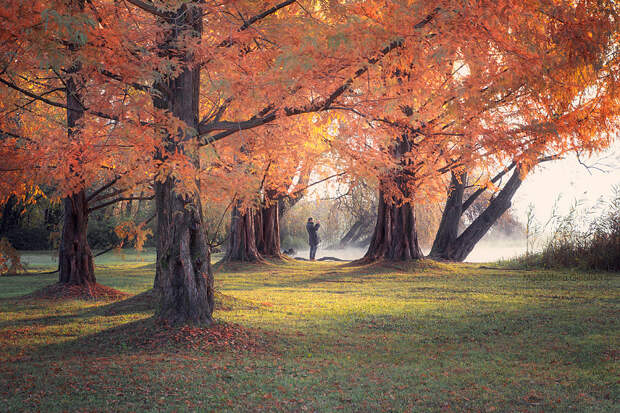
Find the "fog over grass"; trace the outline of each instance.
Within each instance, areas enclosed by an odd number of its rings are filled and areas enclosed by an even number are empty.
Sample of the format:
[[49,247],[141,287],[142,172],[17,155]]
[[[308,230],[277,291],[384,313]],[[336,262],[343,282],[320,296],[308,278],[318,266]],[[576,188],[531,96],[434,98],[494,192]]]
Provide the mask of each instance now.
[[[517,237],[513,239],[507,238],[495,239],[490,237],[486,237],[480,241],[469,255],[465,261],[474,263],[487,262],[493,262],[502,259],[510,259],[524,254],[526,249],[525,241],[522,237]],[[327,249],[323,249],[319,246],[316,256],[317,260],[324,257],[333,257],[344,260],[355,260],[363,257],[366,252],[366,248]],[[293,257],[299,257],[307,259],[309,256],[309,249],[297,250]],[[430,248],[422,248],[424,254],[428,254]]]

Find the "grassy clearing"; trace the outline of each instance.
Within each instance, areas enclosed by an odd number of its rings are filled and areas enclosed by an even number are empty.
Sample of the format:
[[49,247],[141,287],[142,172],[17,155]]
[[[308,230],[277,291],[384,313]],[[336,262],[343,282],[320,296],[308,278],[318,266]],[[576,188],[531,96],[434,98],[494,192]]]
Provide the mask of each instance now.
[[154,270],[151,262],[111,260],[98,268],[98,282],[137,295],[118,302],[69,301],[57,302],[19,298],[55,280],[55,276],[0,278],[0,410],[13,411],[113,410],[118,411],[152,410],[163,411],[203,410],[368,411],[613,411],[620,401],[618,374],[620,279],[617,274],[488,269],[477,265],[449,265],[425,261],[411,266],[396,265],[353,267],[339,264],[290,262],[257,266],[229,265],[215,275],[220,296],[216,330],[229,334],[216,345],[202,345],[195,341],[152,340],[163,332],[152,320],[153,304],[147,290],[151,287]]

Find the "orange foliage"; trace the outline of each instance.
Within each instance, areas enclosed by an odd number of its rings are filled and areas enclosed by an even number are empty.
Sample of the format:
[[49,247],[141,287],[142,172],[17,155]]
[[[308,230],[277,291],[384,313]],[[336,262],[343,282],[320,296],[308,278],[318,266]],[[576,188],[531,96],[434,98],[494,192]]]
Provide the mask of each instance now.
[[[382,1],[290,1],[276,2],[239,0],[200,2],[204,27],[201,36],[185,36],[175,47],[177,54],[160,53],[158,48],[170,27],[165,17],[187,1],[173,0],[167,2],[92,0],[77,14],[65,2],[7,0],[0,14],[0,165],[0,194],[3,198],[32,186],[51,185],[63,195],[117,179],[126,188],[174,175],[180,192],[193,193],[199,183],[204,196],[217,203],[236,197],[251,206],[267,188],[277,194],[288,194],[305,167],[321,174],[344,170],[354,179],[365,179],[394,169],[408,172],[409,194],[431,199],[442,189],[441,176],[452,168],[490,170],[513,159],[530,168],[542,154],[597,150],[608,145],[618,130],[618,7],[614,1],[484,1],[468,3],[453,0],[388,2]],[[189,65],[201,68],[199,130],[193,131],[165,110],[154,108],[152,84],[176,77],[183,68],[181,55],[191,56]],[[85,115],[74,134],[66,132],[63,84],[72,75],[84,85],[81,94]],[[395,138],[405,134],[413,144],[412,150],[395,158],[391,152]],[[196,151],[165,150],[165,136],[175,137],[175,145],[201,150],[200,168],[190,159]],[[397,187],[387,190],[387,196],[406,197]],[[65,70],[80,61],[80,70],[69,76]],[[67,43],[80,45],[69,51]]]

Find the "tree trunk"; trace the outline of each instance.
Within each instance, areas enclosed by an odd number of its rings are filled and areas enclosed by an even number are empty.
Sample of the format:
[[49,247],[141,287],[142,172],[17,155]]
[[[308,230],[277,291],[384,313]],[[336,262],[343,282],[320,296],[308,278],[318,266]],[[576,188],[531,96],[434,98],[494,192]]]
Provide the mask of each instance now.
[[[368,249],[363,259],[365,261],[387,260],[396,261],[422,259],[423,255],[418,242],[414,207],[411,193],[409,189],[409,180],[414,178],[404,171],[397,169],[390,172],[383,180],[382,185],[389,185],[398,189],[401,193],[397,201],[391,196],[387,201],[382,188],[379,194],[378,211],[375,229]],[[411,164],[406,155],[412,150],[412,142],[406,134],[396,140],[392,148],[392,155],[401,168],[405,169]]]
[[84,191],[80,191],[70,196],[65,198],[63,202],[64,208],[64,220],[61,241],[59,251],[59,282],[64,284],[77,285],[91,284],[96,282],[94,271],[94,266],[93,255],[87,241],[88,209],[88,205]]
[[270,257],[281,258],[280,232],[279,229],[279,211],[278,202],[273,202],[268,206],[261,206],[256,213],[255,225],[256,241],[256,247],[260,255],[264,257]]
[[355,241],[360,238],[362,234],[362,230],[363,222],[361,219],[358,219],[341,239],[338,246],[340,248],[345,248]]
[[[61,241],[59,252],[59,282],[63,284],[80,285],[95,283],[94,265],[93,256],[87,240],[87,232],[89,211],[84,188],[64,199],[63,203],[64,211],[64,217]],[[78,61],[67,71],[68,75],[65,81],[66,88],[67,118],[67,128],[69,140],[79,139],[80,122],[84,115],[84,109],[81,99],[81,93],[84,87],[84,83],[79,73],[81,65]],[[84,0],[77,0],[72,3],[76,11],[84,11]],[[72,44],[68,47],[71,52],[77,50],[78,46]]]
[[256,229],[255,220],[257,216],[251,208],[244,212],[239,204],[236,204],[231,211],[231,226],[227,251],[224,261],[254,262],[262,261],[262,257],[258,251],[256,244]]
[[209,324],[212,320],[214,301],[213,278],[210,265],[210,253],[204,230],[200,201],[197,194],[191,197],[183,197],[175,192],[175,180],[170,177],[164,183],[156,182],[155,189],[158,224],[156,284],[161,295],[161,299],[158,317],[172,324]]
[[492,200],[486,209],[466,228],[464,232],[449,245],[440,256],[441,258],[452,261],[464,261],[475,246],[489,230],[501,216],[505,212],[510,208],[512,199],[518,189],[523,181],[521,174],[521,168],[517,166],[514,170],[512,176],[503,188],[497,194]]
[[385,200],[382,191],[379,195],[378,213],[375,230],[369,247],[363,259],[367,261],[386,260],[396,261],[407,260],[411,260],[423,258],[418,242],[416,229],[414,208],[410,203],[406,203],[399,205]]
[[15,195],[11,195],[7,200],[4,206],[2,215],[2,219],[0,221],[0,236],[4,235],[8,233],[20,225],[20,219],[24,209],[21,205],[20,207],[17,197]]
[[466,173],[463,173],[460,177],[452,172],[448,197],[445,204],[440,224],[438,229],[429,255],[433,258],[447,259],[446,255],[448,250],[454,243],[458,235],[458,229],[463,209],[463,198],[466,181]]
[[[163,182],[157,182],[155,186],[155,195],[158,221],[157,242],[156,287],[160,294],[159,319],[172,324],[211,324],[214,305],[213,277],[210,264],[210,252],[204,231],[202,209],[199,194],[199,183],[196,181],[197,191],[187,194],[182,188],[179,181],[169,175]],[[185,123],[185,128],[179,131],[181,136],[168,136],[165,141],[164,153],[158,156],[163,160],[179,151],[189,157],[197,169],[199,166],[199,155],[195,145],[191,143],[198,129],[200,72],[198,67],[188,64],[192,56],[177,49],[179,45],[178,40],[192,36],[199,37],[202,31],[202,14],[197,2],[188,2],[177,10],[173,25],[162,47],[171,57],[181,58],[182,69],[178,77],[165,79],[155,85],[158,92],[153,98],[156,107],[169,110],[173,115]]]

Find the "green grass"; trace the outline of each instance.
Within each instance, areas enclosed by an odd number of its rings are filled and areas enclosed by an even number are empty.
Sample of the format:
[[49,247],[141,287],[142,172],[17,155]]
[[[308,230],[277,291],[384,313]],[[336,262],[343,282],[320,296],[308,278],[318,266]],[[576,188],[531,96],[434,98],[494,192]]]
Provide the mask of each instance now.
[[121,302],[27,300],[20,297],[55,280],[55,276],[0,277],[0,411],[62,411],[66,410],[123,411],[149,410],[158,411],[305,411],[615,411],[619,402],[618,356],[620,299],[618,274],[492,269],[470,264],[452,265],[424,261],[418,264],[353,267],[339,264],[290,262],[256,266],[231,264],[215,273],[220,305],[215,315],[219,325],[237,325],[257,340],[247,348],[238,345],[196,346],[182,342],[149,340],[163,330],[153,322],[151,301],[142,293],[151,287],[154,271],[152,262],[115,259],[97,265],[98,282],[137,295]]

